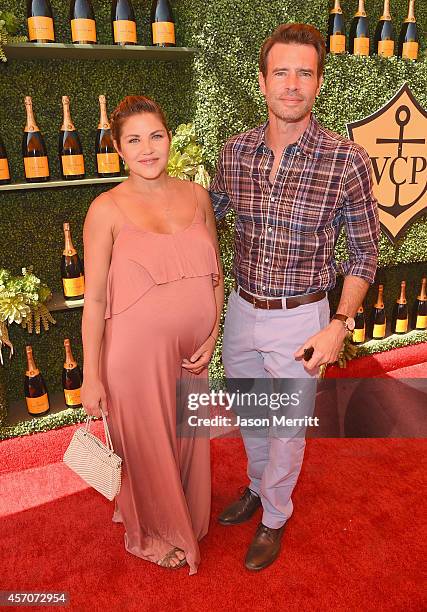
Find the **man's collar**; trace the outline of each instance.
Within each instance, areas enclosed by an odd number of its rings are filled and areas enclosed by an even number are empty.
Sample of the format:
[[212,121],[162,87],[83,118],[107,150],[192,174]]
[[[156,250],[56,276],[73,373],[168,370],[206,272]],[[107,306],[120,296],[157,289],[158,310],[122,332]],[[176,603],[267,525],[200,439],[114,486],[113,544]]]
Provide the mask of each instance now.
[[265,131],[268,125],[268,119],[263,125],[259,126],[257,131],[257,135],[254,142],[248,147],[250,152],[254,152],[258,150],[261,146],[262,145],[266,145],[267,147],[265,140]]
[[[290,146],[294,146],[300,151],[309,157],[314,155],[318,141],[318,134],[319,128],[318,123],[313,114],[311,114],[310,121],[306,129],[294,145],[288,145]],[[269,123],[268,119],[263,125],[258,128],[258,134],[256,140],[250,148],[251,152],[255,152],[263,145],[267,147],[265,133]]]
[[298,147],[306,156],[311,157],[315,154],[316,148],[318,147],[319,131],[319,125],[313,114],[311,115],[310,121],[306,129],[300,137],[296,143]]

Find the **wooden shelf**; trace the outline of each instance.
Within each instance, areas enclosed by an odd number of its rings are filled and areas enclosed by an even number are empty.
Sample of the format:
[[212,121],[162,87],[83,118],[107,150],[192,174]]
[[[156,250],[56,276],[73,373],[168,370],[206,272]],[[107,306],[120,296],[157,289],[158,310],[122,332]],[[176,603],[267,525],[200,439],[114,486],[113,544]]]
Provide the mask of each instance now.
[[94,177],[76,180],[54,180],[37,183],[12,183],[4,185],[0,185],[0,191],[30,190],[34,189],[53,188],[83,186],[87,186],[99,184],[116,183],[123,182],[128,176],[118,176],[120,177],[102,178]]
[[73,301],[65,301],[62,292],[53,292],[51,301],[46,302],[46,305],[51,312],[57,311],[61,311],[72,310],[83,307],[84,303],[84,299]]
[[[5,421],[3,425],[7,427],[14,426],[22,422],[29,421],[38,417],[35,417],[28,412],[25,399],[13,400],[8,408],[8,413]],[[56,392],[49,395],[50,410],[46,416],[49,415],[56,414],[68,409],[65,403],[64,394],[61,392]]]
[[5,45],[4,49],[7,59],[31,60],[36,59],[47,60],[51,59],[118,60],[162,60],[169,61],[187,59],[198,53],[198,49],[183,47],[158,47],[133,45],[123,46],[95,44],[97,45],[82,44],[78,45],[58,43],[30,43],[14,43]]

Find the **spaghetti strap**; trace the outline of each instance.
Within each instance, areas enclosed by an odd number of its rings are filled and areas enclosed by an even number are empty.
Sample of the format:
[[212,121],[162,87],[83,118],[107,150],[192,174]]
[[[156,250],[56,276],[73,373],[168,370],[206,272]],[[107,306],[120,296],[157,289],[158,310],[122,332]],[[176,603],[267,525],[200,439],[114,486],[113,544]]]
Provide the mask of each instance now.
[[197,191],[195,187],[195,181],[192,181],[192,185],[193,193],[196,204],[193,217],[193,223],[196,222],[197,217],[201,218],[200,212],[200,208],[199,201],[197,195]]

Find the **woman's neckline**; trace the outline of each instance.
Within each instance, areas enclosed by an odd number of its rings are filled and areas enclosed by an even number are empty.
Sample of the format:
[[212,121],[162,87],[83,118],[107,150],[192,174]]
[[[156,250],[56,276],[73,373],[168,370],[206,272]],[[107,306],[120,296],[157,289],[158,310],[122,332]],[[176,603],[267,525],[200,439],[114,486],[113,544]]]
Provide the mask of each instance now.
[[117,203],[114,197],[109,193],[111,199],[116,207],[117,207],[123,216],[125,220],[119,231],[116,236],[116,240],[124,227],[127,226],[132,228],[139,232],[148,234],[152,235],[165,236],[174,236],[184,232],[190,229],[195,223],[199,207],[199,203],[196,197],[196,203],[193,216],[191,222],[185,227],[181,229],[174,232],[157,232],[149,230],[139,226],[133,222],[131,220]]
[[116,235],[115,242],[122,231],[124,227],[128,227],[132,229],[141,233],[158,236],[174,236],[185,232],[192,228],[195,223],[196,218],[199,205],[197,202],[195,209],[191,222],[185,227],[181,229],[174,232],[157,232],[146,229],[141,227],[130,221],[130,219],[125,215],[126,220]]

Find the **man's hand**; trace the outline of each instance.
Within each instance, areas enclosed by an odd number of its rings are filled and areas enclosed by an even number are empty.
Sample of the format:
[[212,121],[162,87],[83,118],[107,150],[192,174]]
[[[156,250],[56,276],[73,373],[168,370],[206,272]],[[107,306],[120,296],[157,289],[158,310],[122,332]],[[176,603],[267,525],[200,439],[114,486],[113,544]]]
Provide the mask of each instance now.
[[306,340],[306,341],[294,354],[295,359],[302,359],[305,349],[313,346],[313,354],[309,361],[303,361],[304,369],[310,370],[323,364],[333,363],[337,360],[345,339],[347,332],[342,322],[338,320],[332,320],[328,326]]

